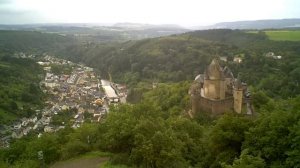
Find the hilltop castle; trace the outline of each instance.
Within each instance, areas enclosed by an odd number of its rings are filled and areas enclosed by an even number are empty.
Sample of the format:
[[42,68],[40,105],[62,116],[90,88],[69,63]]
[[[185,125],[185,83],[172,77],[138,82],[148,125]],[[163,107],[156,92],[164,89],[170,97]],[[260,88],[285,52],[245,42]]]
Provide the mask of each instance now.
[[241,82],[239,78],[234,78],[234,77],[230,69],[227,67],[222,68],[219,63],[219,58],[214,58],[203,74],[198,75],[190,88],[189,93],[191,97],[192,113],[194,114],[200,111],[210,112],[215,115],[219,114],[223,114],[224,112],[233,111],[240,114],[243,113],[247,114],[252,115],[253,111],[251,103],[250,93],[247,88],[247,84]]

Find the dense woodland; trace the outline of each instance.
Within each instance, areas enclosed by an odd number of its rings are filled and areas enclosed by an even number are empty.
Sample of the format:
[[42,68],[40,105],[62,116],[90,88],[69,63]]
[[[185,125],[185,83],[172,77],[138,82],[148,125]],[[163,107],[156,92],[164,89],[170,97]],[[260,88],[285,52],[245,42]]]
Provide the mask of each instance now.
[[[111,76],[113,81],[125,83],[131,86],[135,86],[139,83],[144,81],[153,82],[175,82],[189,80],[193,80],[197,74],[202,73],[213,57],[218,56],[225,56],[229,59],[226,65],[231,68],[235,76],[240,75],[243,81],[254,87],[255,89],[262,90],[269,96],[274,97],[283,97],[285,98],[297,96],[300,92],[298,85],[300,72],[299,70],[300,62],[299,58],[300,52],[300,42],[280,41],[270,41],[263,31],[256,34],[237,30],[208,30],[206,31],[197,31],[178,35],[134,41],[128,41],[123,43],[97,44],[81,45],[69,46],[68,49],[56,54],[72,60],[85,63],[98,69],[104,78],[108,78]],[[272,52],[283,57],[283,59],[277,60],[265,57],[267,52]],[[233,58],[237,56],[244,58],[242,64],[236,64],[232,62]]]
[[[70,43],[66,42],[58,49],[47,51],[59,56],[87,64],[96,68],[101,72],[103,77],[111,76],[113,81],[127,83],[131,90],[130,98],[134,104],[127,104],[113,107],[101,123],[87,123],[81,128],[74,130],[68,127],[54,134],[44,134],[40,139],[33,135],[17,140],[11,144],[10,148],[0,150],[1,167],[38,167],[44,162],[47,166],[59,160],[65,160],[92,151],[102,151],[112,153],[111,162],[117,164],[122,164],[132,167],[182,167],[225,168],[300,167],[299,125],[300,115],[299,79],[300,73],[300,42],[280,42],[270,41],[263,32],[254,34],[236,30],[209,30],[207,31],[197,31],[178,35],[120,43],[100,44],[93,43],[87,44],[78,43],[72,39]],[[188,90],[193,79],[197,74],[202,72],[215,55],[227,56],[229,61],[222,63],[230,67],[235,75],[240,77],[250,85],[256,114],[250,117],[229,112],[222,116],[211,116],[201,111],[192,119],[186,114],[190,108]],[[266,57],[266,53],[271,51],[282,56],[281,61]],[[237,64],[232,61],[237,55],[243,58],[242,64]],[[44,160],[38,160],[37,152],[42,150],[44,154]],[[156,88],[152,89],[152,82],[158,83]],[[28,52],[39,46],[28,47]]]
[[0,57],[0,120],[1,124],[10,122],[22,117],[29,117],[36,113],[35,112],[34,109],[41,107],[43,103],[42,100],[44,96],[40,89],[39,84],[43,76],[43,72],[41,67],[32,60],[26,59],[21,59],[8,56]]

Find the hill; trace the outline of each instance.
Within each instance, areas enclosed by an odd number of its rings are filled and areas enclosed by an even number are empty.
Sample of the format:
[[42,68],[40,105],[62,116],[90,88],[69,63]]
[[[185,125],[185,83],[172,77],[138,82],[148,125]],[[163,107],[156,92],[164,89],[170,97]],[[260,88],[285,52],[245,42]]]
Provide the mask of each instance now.
[[[47,52],[77,62],[82,62],[99,70],[103,78],[111,78],[117,82],[126,83],[132,86],[137,84],[141,81],[156,82],[175,82],[187,80],[193,80],[196,75],[204,71],[205,67],[215,55],[228,57],[227,65],[231,67],[235,74],[240,74],[248,84],[270,91],[269,95],[274,96],[282,96],[287,97],[297,95],[300,91],[296,86],[298,81],[297,77],[298,71],[299,60],[298,56],[300,52],[299,47],[299,42],[295,41],[273,41],[268,38],[268,34],[263,31],[255,33],[250,33],[246,31],[223,29],[216,30],[208,30],[189,32],[183,34],[132,41],[108,43],[83,43],[71,37],[54,34],[23,31],[0,31],[0,46],[2,53],[15,51],[40,52],[38,53]],[[264,56],[269,52],[273,52],[283,57],[283,59],[275,61]],[[242,56],[244,62],[240,65],[232,63],[233,57]],[[281,81],[276,83],[278,85],[269,85],[273,81]],[[255,76],[249,76],[249,74],[255,74]]]
[[[286,42],[269,40],[264,32],[252,33],[236,30],[207,30],[186,33],[178,35],[118,43],[101,44],[93,43],[84,44],[76,42],[62,40],[62,46],[53,49],[51,43],[44,42],[50,46],[39,46],[37,42],[29,43],[31,36],[24,36],[18,46],[24,45],[24,49],[28,51],[41,49],[72,60],[83,62],[97,68],[105,76],[112,76],[114,81],[119,80],[127,83],[131,87],[143,89],[144,93],[136,104],[125,104],[117,106],[111,106],[110,110],[100,123],[86,123],[76,129],[67,126],[63,129],[51,134],[45,133],[40,137],[33,135],[13,141],[8,149],[0,149],[0,167],[34,167],[48,166],[60,160],[67,160],[92,151],[101,151],[113,153],[108,164],[122,164],[132,167],[201,167],[228,168],[251,167],[261,168],[268,167],[299,167],[299,156],[300,146],[299,142],[300,98],[299,79],[300,73],[299,42]],[[188,117],[189,101],[188,90],[195,75],[204,70],[206,66],[215,55],[226,56],[228,61],[221,63],[228,66],[245,81],[251,86],[253,102],[258,116],[252,117],[231,113],[216,117],[208,115],[204,112],[200,112],[193,118]],[[0,64],[3,84],[1,90],[1,98],[8,101],[19,100],[17,93],[24,93],[15,88],[28,86],[25,82],[29,82],[29,93],[23,98],[31,98],[38,94],[31,83],[36,81],[35,74],[38,70],[35,63],[26,60],[13,58],[2,52],[3,57]],[[242,62],[237,64],[233,61],[235,57],[241,58]],[[44,154],[41,161],[37,156],[38,152]],[[283,59],[274,59],[273,55],[281,55]],[[7,107],[14,108],[19,106],[18,102]],[[6,41],[1,41],[2,46],[7,45]],[[157,83],[155,88],[151,86],[152,82]],[[79,160],[81,164],[87,160]]]
[[[289,96],[294,95],[300,92],[298,89],[292,89],[299,79],[295,76],[298,72],[297,67],[299,64],[299,42],[286,42],[269,40],[267,35],[263,32],[259,33],[249,33],[239,30],[219,29],[221,30],[210,30],[189,32],[179,35],[133,41],[129,41],[122,43],[115,43],[98,45],[98,44],[70,46],[65,52],[61,53],[65,58],[84,63],[96,68],[101,72],[103,77],[107,78],[112,77],[114,81],[120,82],[124,82],[130,85],[134,85],[141,81],[145,80],[149,82],[171,82],[189,80],[193,80],[196,75],[203,71],[212,58],[217,55],[227,57],[229,61],[225,64],[231,67],[235,74],[240,74],[248,84],[262,88],[267,90],[271,89],[270,94]],[[269,52],[273,52],[284,57],[282,60],[274,60],[264,56]],[[233,58],[239,56],[244,57],[241,65],[233,63]],[[269,85],[270,81],[282,81],[274,85]],[[249,74],[255,74],[255,76],[249,76]]]
[[274,29],[293,28],[299,28],[300,26],[300,19],[296,18],[298,19],[284,19],[264,20],[260,20],[246,21],[226,22],[217,23],[213,25],[210,26],[198,27],[200,29]]
[[0,25],[0,30],[7,30],[30,31],[37,31],[45,33],[52,33],[66,36],[66,35],[76,39],[82,42],[93,42],[100,43],[109,42],[113,42],[117,41],[122,42],[129,40],[136,40],[140,39],[157,37],[170,35],[173,34],[178,34],[189,31],[187,29],[183,28],[176,25],[152,25],[148,24],[126,23],[118,23],[111,25],[92,24],[86,23],[70,24],[44,24],[22,25]]
[[61,49],[68,43],[68,44],[72,44],[73,40],[72,38],[60,35],[55,34],[43,33],[35,31],[16,31],[0,30],[0,49],[1,53],[5,53],[4,52],[13,54],[15,52],[21,52],[42,53],[46,51],[51,51]]
[[43,73],[42,69],[33,60],[25,59],[14,58],[9,56],[0,57],[0,95],[1,99],[0,106],[0,123],[4,124],[5,123],[10,122],[16,119],[23,117],[28,117],[35,113],[33,108],[43,105],[42,99],[43,95],[39,87],[39,83],[41,79],[41,76]]

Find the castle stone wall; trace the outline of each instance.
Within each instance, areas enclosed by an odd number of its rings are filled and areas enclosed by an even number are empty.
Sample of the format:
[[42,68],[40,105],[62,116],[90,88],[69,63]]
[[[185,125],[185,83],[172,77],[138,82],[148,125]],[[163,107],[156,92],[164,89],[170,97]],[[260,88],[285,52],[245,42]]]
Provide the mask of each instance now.
[[191,97],[192,107],[192,111],[194,114],[200,111],[210,112],[214,115],[222,114],[226,112],[234,110],[233,109],[233,97],[228,98],[221,100],[213,100],[205,98],[198,96],[193,96]]
[[207,78],[204,82],[204,94],[206,98],[211,99],[224,99],[225,97],[225,81],[221,80],[208,80]]

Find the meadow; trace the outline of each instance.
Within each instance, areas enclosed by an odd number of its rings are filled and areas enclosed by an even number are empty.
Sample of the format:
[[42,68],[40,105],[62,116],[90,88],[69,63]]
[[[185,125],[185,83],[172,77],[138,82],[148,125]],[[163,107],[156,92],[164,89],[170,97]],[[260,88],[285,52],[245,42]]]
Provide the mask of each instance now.
[[[268,30],[264,31],[270,40],[279,41],[300,41],[300,30]],[[248,33],[258,33],[258,31],[248,31]]]

